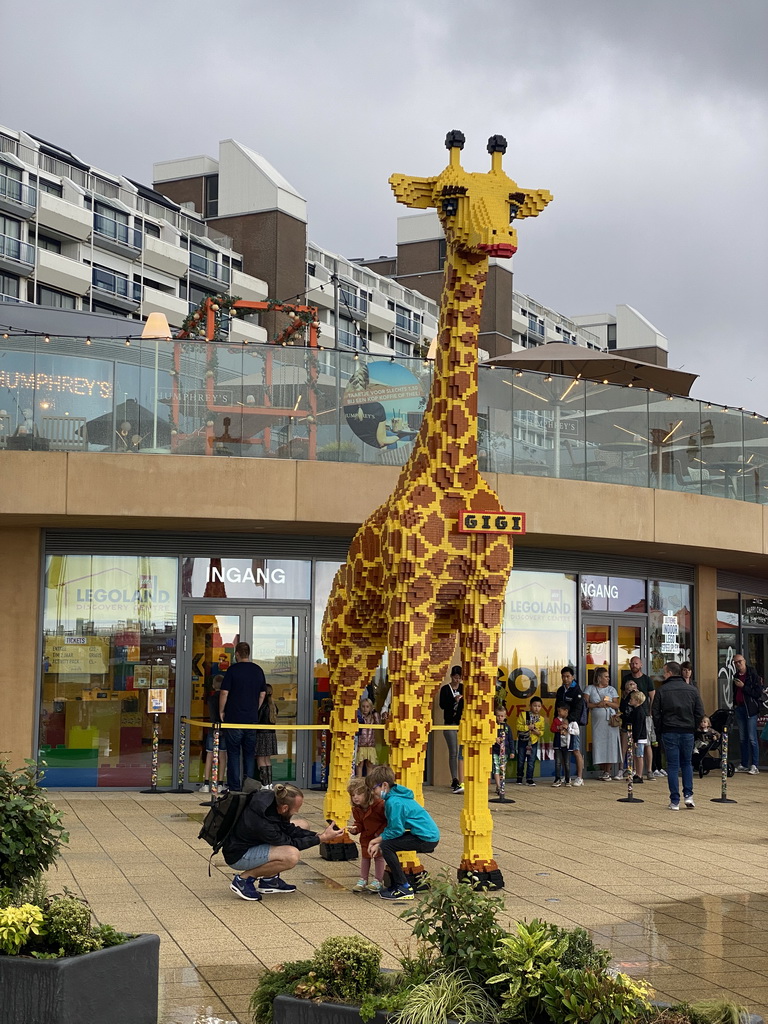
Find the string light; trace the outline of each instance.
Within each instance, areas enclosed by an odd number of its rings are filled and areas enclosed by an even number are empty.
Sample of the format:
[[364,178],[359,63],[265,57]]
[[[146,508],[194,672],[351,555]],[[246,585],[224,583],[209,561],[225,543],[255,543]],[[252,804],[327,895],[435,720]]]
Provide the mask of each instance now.
[[126,337],[125,342],[125,346],[130,348],[131,342],[130,338]]
[[46,334],[43,339],[46,344],[50,343],[50,337]]
[[86,346],[91,346],[92,342],[90,337],[86,337],[85,342]]

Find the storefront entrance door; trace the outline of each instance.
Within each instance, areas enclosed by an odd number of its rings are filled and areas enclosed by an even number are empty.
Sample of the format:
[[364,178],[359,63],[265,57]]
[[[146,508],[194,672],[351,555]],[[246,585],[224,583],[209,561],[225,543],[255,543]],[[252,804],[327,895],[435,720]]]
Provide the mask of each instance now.
[[582,646],[584,666],[580,677],[583,689],[592,684],[595,670],[601,667],[608,667],[610,683],[620,692],[623,675],[629,672],[629,662],[632,657],[638,657],[642,659],[644,671],[648,672],[646,630],[645,618],[622,616],[596,616],[583,620],[583,641]]
[[[744,643],[744,652],[748,665],[754,668],[760,678],[765,682],[768,669],[768,632],[764,630],[745,630],[743,631]],[[760,768],[768,766],[768,741],[762,737],[763,730],[768,722],[768,718],[761,712],[758,717],[759,761]]]
[[[308,608],[293,606],[241,606],[208,602],[184,607],[184,641],[179,682],[180,706],[190,718],[208,719],[207,698],[235,659],[235,647],[241,640],[250,644],[252,660],[262,667],[273,696],[277,713],[273,746],[269,742],[272,737],[259,731],[259,735],[266,744],[264,757],[269,756],[273,781],[295,781],[300,785],[308,785],[310,744],[308,732],[280,729],[281,725],[303,724],[308,722],[311,697],[307,649]],[[187,775],[188,784],[202,783],[206,776],[206,736],[211,731],[192,726],[189,733]]]

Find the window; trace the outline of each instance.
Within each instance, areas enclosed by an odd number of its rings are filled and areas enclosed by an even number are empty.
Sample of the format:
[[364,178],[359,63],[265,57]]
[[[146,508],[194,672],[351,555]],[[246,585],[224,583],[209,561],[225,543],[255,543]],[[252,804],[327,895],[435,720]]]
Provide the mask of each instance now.
[[421,324],[422,320],[419,314],[399,304],[395,304],[395,315],[397,327],[413,335],[419,336],[421,332]]
[[366,340],[363,329],[354,321],[340,317],[337,334],[337,345],[341,345],[350,348],[359,350],[366,348]]
[[148,221],[143,221],[143,229],[146,236],[154,237],[159,239],[161,235],[160,227]]
[[210,175],[205,177],[205,217],[214,217],[218,216],[219,180],[218,175]]
[[68,309],[77,309],[76,296],[45,287],[39,286],[38,299],[40,305],[57,308]]
[[0,273],[0,296],[1,300],[19,300],[19,278],[5,273]]
[[0,234],[10,238],[20,239],[21,235],[21,222],[9,217],[0,215]]
[[60,254],[62,250],[62,245],[59,240],[43,235],[38,235],[38,247],[42,249]]
[[401,355],[406,356],[410,356],[412,351],[409,343],[396,339],[395,344],[396,352]]
[[56,196],[61,197],[63,196],[63,189],[61,184],[48,181],[40,177],[39,182],[39,187],[40,191]]
[[440,238],[438,244],[438,270],[443,270],[447,256],[447,242],[445,238]]

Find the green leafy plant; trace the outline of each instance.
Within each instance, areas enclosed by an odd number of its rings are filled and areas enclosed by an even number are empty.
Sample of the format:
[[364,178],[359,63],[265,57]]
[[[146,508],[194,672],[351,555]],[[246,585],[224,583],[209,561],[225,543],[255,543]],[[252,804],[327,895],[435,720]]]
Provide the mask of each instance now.
[[61,848],[69,839],[62,822],[62,815],[48,799],[44,791],[39,786],[39,770],[35,762],[27,761],[25,768],[15,771],[9,769],[7,759],[0,762],[0,886],[18,894],[23,886],[36,879],[55,862]]
[[547,922],[534,919],[530,925],[542,925],[548,932],[549,936],[557,940],[564,939],[566,943],[566,947],[560,957],[560,966],[564,969],[585,969],[600,972],[607,968],[612,958],[610,951],[596,947],[587,931],[583,928],[565,929]]
[[748,1012],[746,1008],[738,1004],[726,1000],[716,999],[711,999],[679,1004],[671,1008],[674,1011],[682,1011],[686,1013],[691,1024],[740,1024],[745,1018]]
[[646,981],[633,981],[627,975],[587,970],[564,969],[550,963],[546,969],[540,1004],[553,1024],[631,1024],[643,1018],[651,1008],[649,997],[653,993]]
[[0,910],[0,951],[10,955],[16,955],[32,935],[41,935],[43,931],[43,916],[40,908],[26,903],[19,907],[8,906]]
[[454,1020],[461,1024],[491,1024],[498,1019],[498,1006],[486,993],[481,986],[474,983],[465,971],[438,972],[429,979],[407,991],[402,1009],[393,1017],[392,1024],[434,1024],[439,1021]]
[[338,936],[325,939],[316,950],[312,963],[318,980],[333,997],[352,1003],[360,1002],[367,992],[376,989],[380,974],[382,951],[378,946],[369,940],[358,936]]
[[250,999],[250,1010],[254,1024],[272,1024],[273,1018],[273,1005],[275,998],[279,995],[292,995],[296,985],[304,982],[312,969],[312,960],[302,960],[287,963],[266,971],[261,976],[257,986]]
[[560,960],[567,947],[567,939],[551,935],[549,924],[537,920],[530,923],[518,922],[516,932],[501,939],[497,949],[498,961],[501,971],[487,978],[487,984],[505,986],[500,993],[500,999],[505,1015],[531,1020],[540,1012],[545,983],[549,979],[548,969],[552,965],[556,971],[560,971]]
[[83,952],[89,952],[101,946],[94,944],[94,938],[91,933],[91,912],[89,906],[74,896],[66,895],[50,900],[44,912],[44,919],[47,936],[50,943],[61,948],[65,955],[77,955]]
[[405,910],[400,917],[412,923],[413,934],[428,947],[437,952],[437,966],[446,971],[464,970],[473,982],[483,984],[490,974],[498,972],[497,948],[506,934],[497,921],[497,916],[504,906],[503,900],[490,896],[474,888],[470,881],[452,881],[447,873],[432,879],[431,890],[422,897],[417,904]]
[[100,942],[100,948],[108,948],[122,944],[134,937],[130,934],[119,931],[112,926],[107,924],[103,924],[92,930],[92,936]]

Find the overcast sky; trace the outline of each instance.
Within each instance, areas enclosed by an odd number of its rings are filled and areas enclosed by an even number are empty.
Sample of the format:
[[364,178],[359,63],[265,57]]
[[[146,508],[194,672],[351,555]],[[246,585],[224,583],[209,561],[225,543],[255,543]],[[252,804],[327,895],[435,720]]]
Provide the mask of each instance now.
[[325,247],[352,257],[395,253],[397,207],[386,181],[391,172],[437,174],[447,162],[442,140],[449,129],[461,129],[468,138],[462,162],[470,171],[487,169],[486,138],[498,132],[510,141],[504,169],[524,187],[548,188],[556,198],[540,217],[520,224],[514,286],[566,315],[612,310],[619,302],[635,306],[669,338],[670,365],[701,374],[693,395],[768,413],[768,257],[767,0],[330,0],[320,5],[304,0],[133,0],[129,3],[31,0],[20,17],[5,17],[0,122],[46,138],[104,169],[151,183],[153,161],[205,153],[216,157],[219,139],[234,137],[270,160],[309,200],[309,237]]

